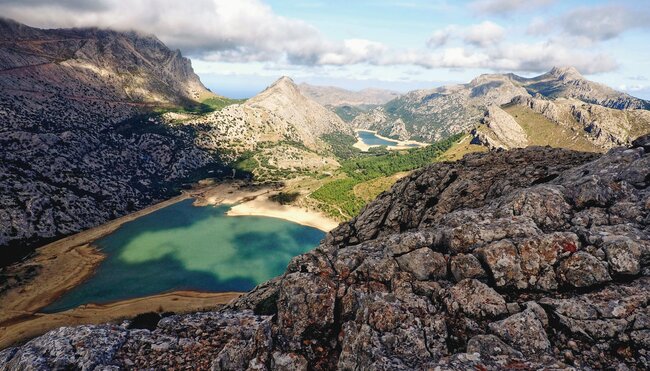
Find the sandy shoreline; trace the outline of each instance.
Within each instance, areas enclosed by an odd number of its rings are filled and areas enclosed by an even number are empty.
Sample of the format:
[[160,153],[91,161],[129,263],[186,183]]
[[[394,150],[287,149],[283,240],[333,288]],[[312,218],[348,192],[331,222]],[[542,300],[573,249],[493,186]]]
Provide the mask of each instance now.
[[18,318],[14,321],[0,326],[0,349],[7,347],[17,342],[21,342],[62,326],[72,326],[86,324],[99,324],[127,318],[131,318],[141,313],[152,312],[167,312],[182,313],[213,309],[221,305],[226,304],[239,297],[242,293],[207,293],[187,291],[177,291],[174,292],[99,305],[93,304],[84,305],[67,311],[52,314],[36,313],[23,318]]
[[[92,246],[92,242],[111,233],[126,223],[178,202],[191,198],[195,198],[194,205],[201,206],[224,204],[234,206],[227,214],[232,216],[251,215],[280,218],[304,225],[314,227],[326,232],[337,226],[337,222],[318,212],[294,206],[280,205],[272,201],[267,197],[282,190],[259,186],[251,186],[241,182],[236,181],[226,183],[208,184],[196,189],[185,191],[178,196],[101,225],[54,242],[37,249],[35,256],[20,264],[22,268],[33,266],[39,266],[39,273],[26,283],[8,290],[0,295],[0,349],[6,346],[41,334],[50,329],[62,326],[84,324],[93,319],[89,308],[93,308],[95,314],[101,313],[101,322],[106,322],[148,311],[155,311],[161,301],[175,293],[124,301],[102,306],[87,305],[61,313],[45,315],[37,312],[42,308],[52,303],[66,292],[91,277],[96,268],[105,257],[99,250]],[[181,299],[174,297],[176,311],[198,310],[197,306],[205,303],[200,295],[207,295],[212,299],[224,300],[224,293],[194,293],[190,295],[185,294]],[[213,304],[224,304],[213,300]],[[235,292],[228,295],[240,295]]]
[[94,271],[97,265],[104,259],[104,255],[98,250],[91,246],[92,242],[113,232],[123,224],[190,197],[185,193],[176,197],[114,220],[107,223],[53,242],[37,249],[35,256],[20,264],[26,266],[40,266],[40,273],[24,285],[10,289],[0,295],[0,325],[16,317],[32,314],[51,303],[67,291],[87,279]]
[[[393,142],[397,142],[397,144],[393,146],[387,146],[386,148],[389,150],[398,150],[411,149],[420,147],[424,147],[429,145],[428,143],[424,143],[411,140],[403,141],[390,138],[379,135],[376,131],[361,129],[356,129],[355,133],[361,131],[373,133],[377,138]],[[378,145],[366,145],[357,135],[357,142],[352,146],[359,149],[364,152],[367,152],[370,148],[377,147],[381,147]]]
[[229,216],[261,216],[279,218],[303,225],[319,229],[324,232],[328,232],[337,227],[339,223],[319,212],[315,212],[304,208],[288,205],[281,205],[268,199],[270,195],[260,195],[253,200],[235,205],[225,214]]

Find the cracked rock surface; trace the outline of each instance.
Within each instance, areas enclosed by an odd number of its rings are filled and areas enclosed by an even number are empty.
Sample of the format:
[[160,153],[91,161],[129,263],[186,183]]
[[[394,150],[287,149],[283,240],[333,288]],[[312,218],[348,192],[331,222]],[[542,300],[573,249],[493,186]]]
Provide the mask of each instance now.
[[374,370],[417,369],[465,370],[598,368],[647,369],[650,365],[650,158],[642,143],[633,148],[617,148],[602,156],[547,148],[533,148],[469,155],[459,162],[435,164],[412,173],[365,208],[358,217],[332,231],[317,249],[293,259],[284,275],[262,285],[220,311],[163,318],[155,330],[128,330],[126,324],[91,326],[55,330],[16,348],[0,351],[0,362],[4,369],[81,367],[85,369],[182,368],[229,370],[369,369]]

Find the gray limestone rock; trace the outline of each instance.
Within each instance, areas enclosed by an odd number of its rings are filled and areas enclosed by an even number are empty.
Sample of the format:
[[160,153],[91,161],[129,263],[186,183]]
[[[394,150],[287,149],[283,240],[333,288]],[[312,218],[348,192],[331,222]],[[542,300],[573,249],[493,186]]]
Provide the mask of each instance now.
[[[105,326],[88,326],[56,330],[19,347],[0,350],[0,362],[4,365],[34,364],[45,369],[58,362],[72,368],[93,365],[103,368],[178,368],[182,365],[225,370],[338,369],[414,370],[419,369],[599,369],[609,365],[634,370],[647,369],[650,294],[649,263],[650,182],[646,179],[649,155],[640,148],[614,150],[602,156],[547,148],[531,148],[484,154],[472,154],[456,163],[441,163],[413,172],[364,209],[359,216],[333,230],[319,247],[292,260],[285,274],[260,286],[220,311],[164,317],[154,331]],[[67,340],[76,336],[87,339],[78,344]]]

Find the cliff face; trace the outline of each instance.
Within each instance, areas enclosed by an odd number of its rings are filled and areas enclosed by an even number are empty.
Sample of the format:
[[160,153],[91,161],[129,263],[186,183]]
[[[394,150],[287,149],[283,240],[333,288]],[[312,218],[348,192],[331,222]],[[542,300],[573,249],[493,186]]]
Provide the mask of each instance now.
[[6,20],[0,21],[0,266],[25,254],[48,239],[79,231],[136,210],[168,196],[173,188],[198,169],[221,166],[216,152],[197,148],[193,143],[195,134],[191,129],[166,125],[158,120],[143,118],[151,105],[187,103],[209,94],[192,71],[189,60],[170,50],[152,36],[93,29],[40,30]]
[[137,103],[185,103],[213,96],[201,83],[197,75],[193,71],[189,59],[183,57],[178,50],[170,50],[154,36],[135,33],[96,29],[61,29],[43,30],[29,27],[10,20],[0,19],[0,83],[3,88],[35,94],[59,94],[79,100],[93,99],[107,101],[121,101]]
[[58,329],[17,348],[0,351],[0,361],[5,369],[63,367],[171,368],[191,364],[194,368],[279,370],[296,369],[481,369],[598,368],[607,367],[648,369],[650,360],[650,137],[636,141],[634,149],[618,148],[602,156],[540,147],[470,155],[455,163],[439,163],[412,173],[366,207],[358,217],[332,231],[318,248],[293,260],[284,275],[262,285],[221,311],[164,317],[153,330],[126,329],[130,323]]
[[[525,96],[517,96],[502,109],[489,108],[482,120],[483,126],[478,126],[474,131],[475,141],[486,144],[489,148],[517,148],[527,144],[542,144],[543,136],[547,136],[549,142],[562,143],[562,148],[585,149],[588,144],[593,150],[602,151],[618,146],[625,145],[632,139],[650,132],[650,111],[639,109],[617,109],[589,103],[573,98],[559,98],[552,100],[545,98]],[[508,128],[509,133],[521,132],[526,126],[532,139],[522,143],[521,137],[513,135],[503,135],[503,129]]]

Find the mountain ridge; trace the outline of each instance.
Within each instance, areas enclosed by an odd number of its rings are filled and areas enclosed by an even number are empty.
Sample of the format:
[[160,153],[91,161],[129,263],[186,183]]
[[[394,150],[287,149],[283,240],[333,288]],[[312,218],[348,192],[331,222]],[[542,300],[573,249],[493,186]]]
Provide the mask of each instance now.
[[338,107],[339,106],[346,106],[379,105],[384,104],[400,95],[398,92],[384,89],[372,88],[367,88],[356,91],[349,90],[333,86],[321,86],[302,83],[297,86],[303,94],[324,106]]
[[[24,25],[5,19],[0,19],[0,28],[6,29],[0,41],[12,47],[2,49],[0,57],[0,70],[33,70],[39,75],[29,82],[33,86],[41,87],[56,83],[62,90],[74,90],[74,84],[60,86],[63,82],[56,78],[55,73],[70,74],[77,76],[76,80],[86,80],[85,88],[102,91],[100,93],[85,91],[85,95],[103,97],[109,92],[108,97],[116,101],[159,104],[184,104],[190,102],[197,102],[215,95],[203,86],[198,77],[193,71],[190,60],[183,57],[179,50],[171,51],[153,35],[138,33],[133,31],[123,32],[93,28],[60,29],[42,30]],[[110,85],[101,79],[111,78]],[[19,90],[22,85],[16,82],[15,87]],[[131,68],[120,68],[121,64]],[[98,79],[97,74],[104,76]],[[11,31],[19,31],[17,35]]]
[[[470,130],[480,124],[492,104],[501,105],[509,104],[520,97],[539,99],[557,102],[561,100],[575,100],[588,104],[601,106],[608,109],[629,111],[638,110],[646,111],[650,106],[650,102],[614,90],[604,85],[586,80],[574,67],[554,67],[550,72],[534,77],[526,78],[511,74],[485,74],[478,76],[466,84],[453,85],[430,89],[412,91],[368,112],[359,114],[351,121],[354,127],[376,130],[382,134],[390,136],[396,132],[400,133],[399,139],[415,139],[427,141],[436,140],[457,133]],[[598,138],[593,139],[595,143],[605,149],[628,142],[633,138],[629,135],[617,135],[615,139],[606,143]],[[582,129],[575,125],[573,117],[569,122],[562,122],[566,126],[572,126],[589,134],[590,123],[586,123]],[[609,121],[608,126],[612,126],[617,124]],[[644,124],[650,129],[650,122]],[[396,125],[402,129],[396,131]]]

